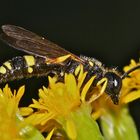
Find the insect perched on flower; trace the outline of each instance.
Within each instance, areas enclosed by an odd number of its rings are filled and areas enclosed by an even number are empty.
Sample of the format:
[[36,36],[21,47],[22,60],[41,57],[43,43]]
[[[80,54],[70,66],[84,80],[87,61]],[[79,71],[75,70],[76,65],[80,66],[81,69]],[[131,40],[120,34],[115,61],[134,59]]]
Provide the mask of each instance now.
[[20,56],[15,57],[10,60],[6,61],[0,68],[0,83],[5,82],[16,79],[20,79],[26,77],[28,78],[34,76],[45,76],[51,74],[49,73],[54,74],[58,76],[58,79],[63,80],[64,76],[64,73],[73,73],[76,77],[79,73],[80,69],[80,65],[83,65],[84,69],[84,71],[87,71],[87,75],[85,81],[85,82],[89,80],[91,76],[95,75],[95,79],[92,84],[92,87],[100,85],[102,85],[102,89],[99,95],[95,96],[94,100],[96,99],[104,93],[104,91],[110,96],[114,104],[118,104],[119,102],[119,98],[120,92],[122,85],[122,79],[123,79],[129,75],[129,73],[130,73],[136,69],[140,68],[140,66],[137,66],[126,72],[122,75],[115,69],[109,68],[105,68],[100,61],[96,60],[96,59],[84,56],[79,57],[75,55],[55,44],[51,42],[43,37],[41,37],[36,34],[26,30],[23,28],[17,26],[11,25],[3,25],[2,28],[3,32],[0,37],[1,39],[11,46],[17,49],[28,53],[32,55],[26,55],[22,57]]

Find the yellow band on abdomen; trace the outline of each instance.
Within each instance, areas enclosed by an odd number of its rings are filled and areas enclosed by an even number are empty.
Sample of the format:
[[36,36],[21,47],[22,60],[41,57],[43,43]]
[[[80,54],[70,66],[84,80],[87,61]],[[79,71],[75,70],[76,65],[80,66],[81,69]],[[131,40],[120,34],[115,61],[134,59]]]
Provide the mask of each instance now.
[[1,74],[5,74],[6,72],[6,68],[3,66],[0,67],[0,72]]
[[28,66],[32,66],[35,65],[35,60],[34,56],[26,55],[24,57],[26,62]]

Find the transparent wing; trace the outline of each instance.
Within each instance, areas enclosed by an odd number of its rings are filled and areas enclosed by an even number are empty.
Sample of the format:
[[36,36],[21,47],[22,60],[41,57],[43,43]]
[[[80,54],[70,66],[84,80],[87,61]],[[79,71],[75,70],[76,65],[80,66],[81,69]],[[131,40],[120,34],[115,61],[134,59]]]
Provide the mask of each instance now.
[[17,49],[28,53],[31,54],[45,58],[47,57],[50,58],[56,58],[65,55],[70,54],[78,60],[81,61],[81,59],[75,55],[66,50],[62,48],[56,44],[44,38],[39,36],[36,34],[21,27],[16,26],[12,25],[4,25],[3,24],[2,29],[4,33],[1,34],[0,38],[8,44],[13,47]]

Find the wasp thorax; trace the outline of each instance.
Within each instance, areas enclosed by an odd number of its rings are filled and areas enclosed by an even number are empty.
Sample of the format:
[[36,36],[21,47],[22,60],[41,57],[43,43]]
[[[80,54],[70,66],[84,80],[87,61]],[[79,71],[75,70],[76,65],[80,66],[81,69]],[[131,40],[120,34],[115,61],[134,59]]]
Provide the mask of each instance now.
[[122,85],[122,80],[120,76],[113,72],[107,72],[105,75],[105,76],[108,80],[107,86],[105,90],[105,91],[111,98],[114,104],[118,104],[119,102],[119,95]]

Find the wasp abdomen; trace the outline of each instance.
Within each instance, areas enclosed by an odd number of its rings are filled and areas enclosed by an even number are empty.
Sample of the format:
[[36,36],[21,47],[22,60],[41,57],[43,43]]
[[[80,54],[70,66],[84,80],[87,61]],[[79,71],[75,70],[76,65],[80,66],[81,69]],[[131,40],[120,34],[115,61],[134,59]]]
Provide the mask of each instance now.
[[9,60],[4,63],[3,64],[0,68],[0,82],[5,82],[11,80],[13,80],[17,78],[19,79],[23,77],[23,72],[22,70],[25,65],[24,60],[22,57],[15,57],[11,60]]
[[32,55],[27,55],[22,57],[20,56],[15,57],[10,60],[6,61],[0,68],[0,83],[10,81],[17,79],[28,78],[34,76],[43,76],[47,75],[51,72],[55,71],[56,68],[58,70],[60,66],[59,65],[51,64],[46,64],[45,59],[40,57],[30,56]]

